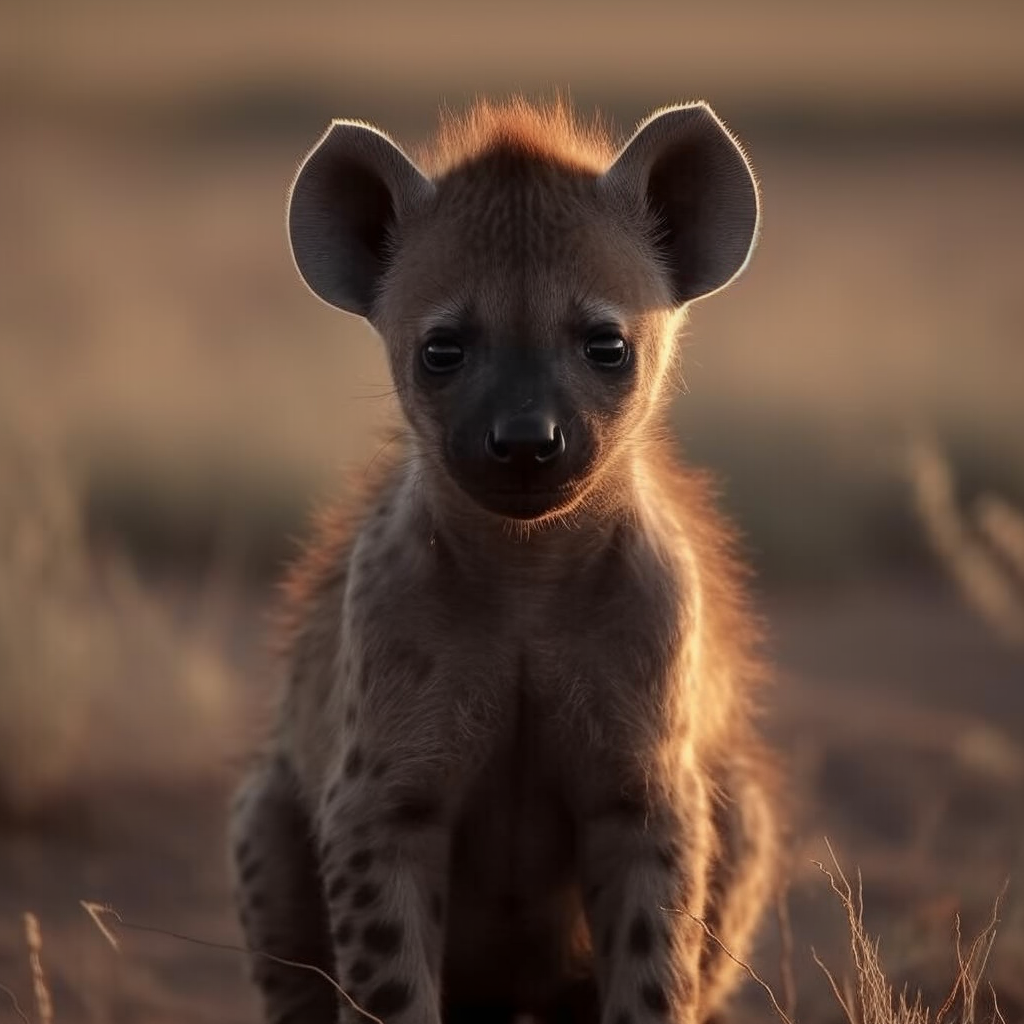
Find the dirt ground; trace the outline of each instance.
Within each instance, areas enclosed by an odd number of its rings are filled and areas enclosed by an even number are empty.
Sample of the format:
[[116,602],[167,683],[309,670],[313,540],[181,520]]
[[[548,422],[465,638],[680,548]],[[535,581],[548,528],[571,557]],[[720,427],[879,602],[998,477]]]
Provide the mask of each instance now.
[[[1024,1020],[1024,901],[1020,888],[1024,867],[1024,659],[1001,648],[948,588],[938,584],[927,591],[871,588],[832,597],[780,596],[765,602],[781,675],[769,728],[788,760],[797,814],[791,846],[793,965],[798,981],[797,1021],[815,1023],[842,1019],[810,955],[811,946],[831,965],[845,971],[845,934],[841,909],[813,861],[827,860],[826,835],[848,873],[862,871],[866,924],[881,939],[883,958],[896,982],[922,987],[935,1006],[945,995],[952,975],[954,913],[963,914],[965,936],[982,923],[1007,877],[1010,881],[991,972],[1007,1022]],[[235,768],[223,761],[204,783],[185,789],[124,784],[74,796],[26,821],[5,821],[0,858],[0,980],[27,999],[30,987],[20,914],[31,909],[42,922],[45,965],[61,1024],[162,1024],[255,1022],[255,1004],[237,954],[162,935],[118,930],[122,949],[115,953],[78,904],[82,899],[111,904],[127,921],[216,943],[239,944],[225,872],[224,807]],[[271,686],[269,662],[260,652],[260,610],[249,604],[232,623],[225,649],[259,702]],[[781,993],[779,932],[770,917],[755,964]],[[769,1011],[760,990],[749,984],[739,999],[740,1020],[767,1020]],[[238,741],[225,735],[225,749]]]

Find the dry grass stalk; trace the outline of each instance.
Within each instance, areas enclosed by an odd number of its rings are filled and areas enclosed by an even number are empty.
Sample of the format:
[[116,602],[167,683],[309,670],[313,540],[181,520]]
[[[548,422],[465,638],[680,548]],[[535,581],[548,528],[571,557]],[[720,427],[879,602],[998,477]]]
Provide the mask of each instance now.
[[685,910],[665,907],[660,907],[662,911],[674,914],[680,914],[688,917],[701,927],[707,937],[711,940],[758,985],[767,994],[774,1012],[784,1024],[795,1024],[778,1001],[771,987],[754,969],[751,965],[734,954],[728,947],[711,929],[706,920]]
[[921,438],[915,441],[910,450],[910,472],[918,511],[932,545],[970,603],[1005,641],[1024,646],[1024,516],[997,496],[985,495],[978,499],[972,515],[966,516],[958,506],[951,467],[933,441]]
[[[841,984],[812,948],[812,957],[825,976],[849,1024],[942,1024],[955,1008],[956,1013],[949,1024],[979,1024],[977,998],[996,937],[999,909],[1006,890],[1005,884],[995,901],[990,920],[964,951],[959,915],[955,920],[955,944],[957,971],[952,989],[938,1011],[933,1014],[919,991],[910,996],[906,987],[897,993],[886,977],[879,953],[879,940],[870,938],[863,924],[863,895],[859,872],[856,892],[843,871],[831,844],[825,839],[832,864],[830,869],[820,862],[813,862],[825,876],[846,913],[855,977]],[[791,955],[784,951],[793,947],[785,898],[781,897],[777,908],[783,950],[781,968],[784,986],[793,991],[785,994],[786,1010],[779,1002],[769,984],[747,963],[731,952],[703,919],[684,910],[663,908],[666,912],[686,915],[699,925],[707,936],[765,991],[777,1018],[784,1024],[793,1024],[795,1015]],[[992,1006],[989,1024],[1006,1024],[994,988],[989,984]]]
[[[812,957],[823,973],[850,1024],[941,1024],[956,1011],[948,1024],[980,1024],[976,1000],[996,938],[1000,907],[1008,882],[996,898],[989,921],[964,951],[959,914],[955,919],[956,976],[949,995],[935,1014],[925,1004],[919,991],[910,996],[906,986],[897,994],[886,976],[879,953],[879,940],[870,938],[863,924],[863,892],[859,872],[856,892],[841,867],[832,846],[825,840],[832,866],[815,861],[846,913],[855,978],[841,984],[812,948]],[[357,1004],[332,976],[315,966],[228,943],[201,939],[174,931],[128,922],[109,905],[81,900],[82,906],[111,947],[120,952],[121,946],[115,928],[153,934],[199,946],[253,956],[314,973],[331,985],[361,1016],[375,1024],[384,1023]],[[784,1024],[795,1024],[795,986],[792,976],[792,937],[784,895],[777,906],[782,948],[781,969],[786,1007],[780,1003],[771,987],[749,963],[736,956],[716,935],[705,920],[685,910],[663,907],[663,912],[686,915],[766,993],[775,1016]],[[42,973],[40,956],[41,944],[38,922],[32,914],[25,915],[40,1024],[53,1024],[52,1008]],[[1006,1024],[994,988],[988,985],[993,1007],[988,1024]],[[0,985],[24,1024],[31,1024],[11,991]]]
[[[958,968],[952,989],[941,1007],[934,1015],[924,1004],[920,990],[910,997],[906,987],[897,994],[887,979],[880,957],[878,940],[872,940],[863,926],[863,896],[859,872],[856,894],[843,871],[830,844],[825,840],[832,863],[831,870],[820,862],[813,862],[828,879],[831,887],[846,912],[856,980],[841,987],[834,975],[812,949],[812,957],[825,975],[850,1024],[941,1024],[947,1015],[957,1006],[956,1024],[974,1024],[978,1020],[976,1000],[997,932],[999,906],[1006,889],[1006,884],[995,901],[990,920],[964,954],[959,915],[955,920],[955,946]],[[992,1024],[1004,1024],[993,989]]]
[[[994,944],[997,932],[999,908],[1008,886],[1007,881],[995,900],[991,916],[987,924],[972,942],[966,956],[964,956],[959,913],[955,918],[955,930],[958,971],[952,990],[936,1017],[936,1024],[941,1024],[944,1017],[954,1003],[959,992],[963,1009],[960,1018],[966,1021],[974,1020],[977,993]],[[995,1019],[1001,1018],[994,988],[992,991]]]
[[776,902],[776,913],[780,943],[779,968],[783,991],[783,999],[787,1015],[792,1019],[796,1020],[797,988],[793,967],[794,953],[794,946],[788,899],[788,884],[780,890]]
[[25,1024],[32,1024],[19,1002],[16,995],[11,989],[0,983],[0,993],[7,996],[14,1012],[21,1021]]
[[[331,975],[315,965],[283,958],[260,950],[251,949],[233,944],[203,939],[173,931],[126,921],[118,912],[108,905],[87,901],[79,901],[81,905],[113,949],[120,952],[120,943],[110,923],[118,928],[165,937],[199,946],[262,958],[285,966],[307,971],[317,975],[329,984],[359,1014],[373,1024],[385,1024],[380,1019],[359,1005],[351,996]],[[40,1024],[53,1024],[48,1020]]]
[[1024,514],[996,495],[986,494],[979,497],[975,505],[976,518],[983,534],[994,548],[1001,552],[1014,571],[1024,580]]
[[42,963],[42,943],[41,930],[38,919],[32,912],[24,912],[25,935],[29,953],[29,961],[32,978],[38,1024],[54,1024],[52,997],[46,984]]

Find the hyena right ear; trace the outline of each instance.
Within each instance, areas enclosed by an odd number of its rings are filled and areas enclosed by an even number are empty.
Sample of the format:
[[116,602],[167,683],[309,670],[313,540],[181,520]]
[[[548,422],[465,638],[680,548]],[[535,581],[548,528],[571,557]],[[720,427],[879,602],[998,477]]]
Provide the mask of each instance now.
[[400,219],[431,196],[434,186],[399,148],[381,132],[357,121],[335,121],[308,155],[299,170],[291,188],[288,209],[288,228],[292,254],[298,271],[311,290],[326,303],[366,318],[371,314],[382,274],[385,270],[390,232]]
[[660,248],[677,303],[684,303],[721,289],[742,272],[756,244],[760,220],[759,196],[754,176],[741,149],[708,105],[701,102],[662,109],[643,122],[604,176],[604,185],[634,198],[640,197],[656,219],[660,233]]

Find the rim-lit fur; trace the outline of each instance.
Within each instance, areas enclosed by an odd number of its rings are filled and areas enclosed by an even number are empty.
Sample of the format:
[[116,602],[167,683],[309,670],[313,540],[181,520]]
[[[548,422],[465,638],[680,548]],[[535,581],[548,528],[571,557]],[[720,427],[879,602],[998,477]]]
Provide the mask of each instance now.
[[[539,110],[518,100],[445,120],[435,142],[412,161],[384,134],[354,122],[336,122],[303,164],[292,192],[289,224],[297,268],[322,299],[370,319],[386,347],[406,427],[363,488],[323,516],[284,588],[283,649],[287,678],[277,726],[265,757],[242,786],[232,817],[233,858],[243,924],[251,948],[312,963],[335,977],[362,1008],[391,1024],[510,1020],[522,1012],[544,1020],[697,1023],[717,1012],[739,978],[736,964],[694,922],[703,919],[735,956],[745,956],[776,878],[776,770],[757,733],[757,700],[767,676],[733,538],[705,477],[679,464],[665,422],[687,302],[718,290],[743,270],[756,239],[760,204],[746,158],[706,105],[666,108],[619,147],[596,125],[580,127],[565,104]],[[326,1024],[339,1014],[337,994],[308,973],[256,958],[252,965],[269,1021]],[[488,454],[489,432],[525,411],[557,421],[563,444],[557,461],[521,459],[513,473]],[[611,329],[625,338],[630,359],[611,371],[587,360],[586,338]],[[465,359],[450,374],[424,370],[423,347],[433,336],[452,340]],[[342,999],[342,1020],[359,1019]]]

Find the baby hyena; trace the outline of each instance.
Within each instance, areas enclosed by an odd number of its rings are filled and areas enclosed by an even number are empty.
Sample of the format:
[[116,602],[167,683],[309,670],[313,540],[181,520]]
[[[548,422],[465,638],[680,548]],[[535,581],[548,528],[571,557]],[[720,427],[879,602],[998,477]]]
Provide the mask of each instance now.
[[703,933],[699,918],[738,956],[746,953],[772,882],[776,850],[770,763],[754,728],[753,692],[764,675],[730,545],[701,478],[674,463],[665,417],[686,304],[725,287],[746,265],[758,232],[759,194],[744,154],[707,105],[668,107],[647,120],[617,153],[598,127],[583,128],[562,105],[540,110],[516,101],[449,121],[417,164],[374,127],[335,121],[301,166],[291,191],[288,228],[297,270],[321,300],[367,319],[383,339],[407,426],[404,450],[352,510],[328,517],[287,590],[289,678],[272,745],[239,792],[231,832],[241,917],[251,949],[322,968],[353,998],[351,1005],[315,973],[256,956],[252,964],[269,1022],[317,1024],[372,1016],[391,1024],[513,1020],[696,1023],[710,1017],[737,980],[737,966]]

